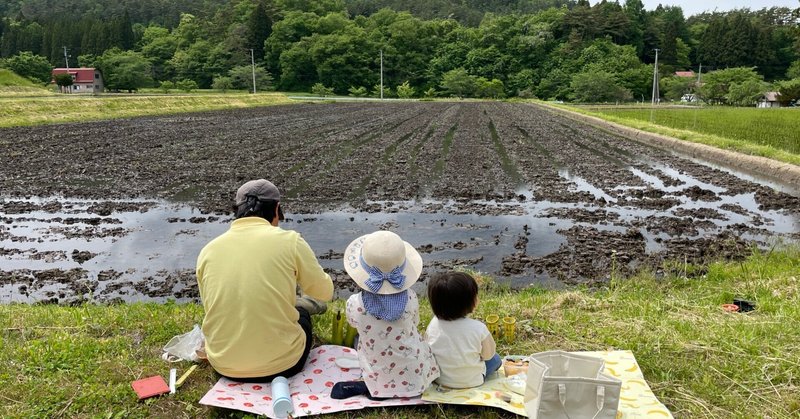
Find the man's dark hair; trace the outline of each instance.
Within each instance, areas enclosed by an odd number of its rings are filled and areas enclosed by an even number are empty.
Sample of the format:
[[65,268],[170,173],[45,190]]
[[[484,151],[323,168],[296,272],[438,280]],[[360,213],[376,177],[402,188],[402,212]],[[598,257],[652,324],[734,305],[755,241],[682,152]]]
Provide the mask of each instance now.
[[478,285],[474,278],[470,275],[464,272],[449,272],[437,274],[429,280],[427,291],[429,301],[435,316],[442,320],[455,320],[464,317],[473,311],[475,305],[478,292]]
[[[283,216],[282,212],[278,206],[279,201],[273,200],[262,200],[253,195],[247,195],[246,201],[237,206],[234,207],[235,213],[235,219],[254,216],[263,218],[271,223],[276,216],[278,216],[279,220],[283,220]],[[278,208],[277,214],[276,212],[276,208]]]

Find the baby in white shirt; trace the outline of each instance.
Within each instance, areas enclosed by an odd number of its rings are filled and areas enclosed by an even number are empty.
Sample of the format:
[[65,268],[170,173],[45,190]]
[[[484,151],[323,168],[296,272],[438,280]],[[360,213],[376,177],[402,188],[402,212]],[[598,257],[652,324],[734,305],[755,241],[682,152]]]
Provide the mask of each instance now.
[[492,336],[487,327],[481,322],[468,317],[474,310],[478,302],[478,286],[474,278],[465,272],[450,272],[437,275],[430,279],[427,290],[429,301],[435,316],[429,324],[425,333],[425,337],[432,350],[440,371],[440,376],[436,381],[441,385],[453,388],[470,388],[483,384],[487,376],[498,370],[502,362],[496,351],[496,345]]

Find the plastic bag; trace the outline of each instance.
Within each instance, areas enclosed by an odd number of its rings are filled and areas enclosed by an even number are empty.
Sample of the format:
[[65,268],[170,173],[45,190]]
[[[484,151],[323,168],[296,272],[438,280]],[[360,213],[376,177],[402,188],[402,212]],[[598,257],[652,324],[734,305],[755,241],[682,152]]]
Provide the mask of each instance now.
[[505,378],[504,383],[509,390],[520,395],[524,396],[527,380],[527,373],[519,373]]
[[204,337],[199,325],[195,324],[193,328],[190,332],[173,337],[163,348],[162,358],[166,361],[171,362],[177,362],[183,360],[195,362],[199,359],[196,351],[203,349],[204,343]]

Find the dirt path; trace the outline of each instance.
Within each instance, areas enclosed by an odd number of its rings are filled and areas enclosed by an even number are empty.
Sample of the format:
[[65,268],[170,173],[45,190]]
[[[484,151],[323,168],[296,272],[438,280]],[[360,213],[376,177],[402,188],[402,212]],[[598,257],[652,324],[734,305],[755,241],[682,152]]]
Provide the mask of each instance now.
[[[605,281],[612,272],[627,273],[645,267],[660,272],[673,268],[664,261],[702,262],[719,256],[738,258],[746,254],[752,242],[763,246],[776,237],[797,239],[800,228],[800,199],[797,192],[638,142],[527,104],[441,102],[383,103],[378,102],[298,105],[174,116],[0,130],[0,299],[68,301],[75,298],[197,298],[192,269],[195,247],[225,228],[234,191],[245,180],[267,176],[282,188],[289,213],[300,214],[288,227],[302,229],[344,289],[348,287],[340,265],[340,243],[325,241],[338,233],[344,241],[364,229],[387,228],[399,231],[428,255],[429,271],[464,266],[488,271],[519,285],[553,279],[565,283]],[[117,255],[126,245],[143,254],[141,263]],[[179,255],[174,243],[194,243]]]

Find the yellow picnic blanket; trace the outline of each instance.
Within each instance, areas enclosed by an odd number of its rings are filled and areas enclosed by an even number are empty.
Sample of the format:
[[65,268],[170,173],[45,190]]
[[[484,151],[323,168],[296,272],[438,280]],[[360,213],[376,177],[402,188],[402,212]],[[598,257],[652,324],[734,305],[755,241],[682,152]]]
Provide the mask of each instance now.
[[[605,359],[605,372],[621,380],[622,384],[617,419],[631,419],[661,417],[673,418],[672,414],[655,396],[646,382],[632,352],[626,350],[620,351],[576,352],[576,353]],[[501,368],[496,377],[488,380],[482,386],[468,389],[451,389],[433,384],[423,393],[422,400],[447,404],[473,405],[488,406],[503,409],[522,416],[527,416],[524,409],[523,395],[514,392],[508,384]],[[510,396],[510,401],[506,401],[497,396],[498,392],[503,396]]]

